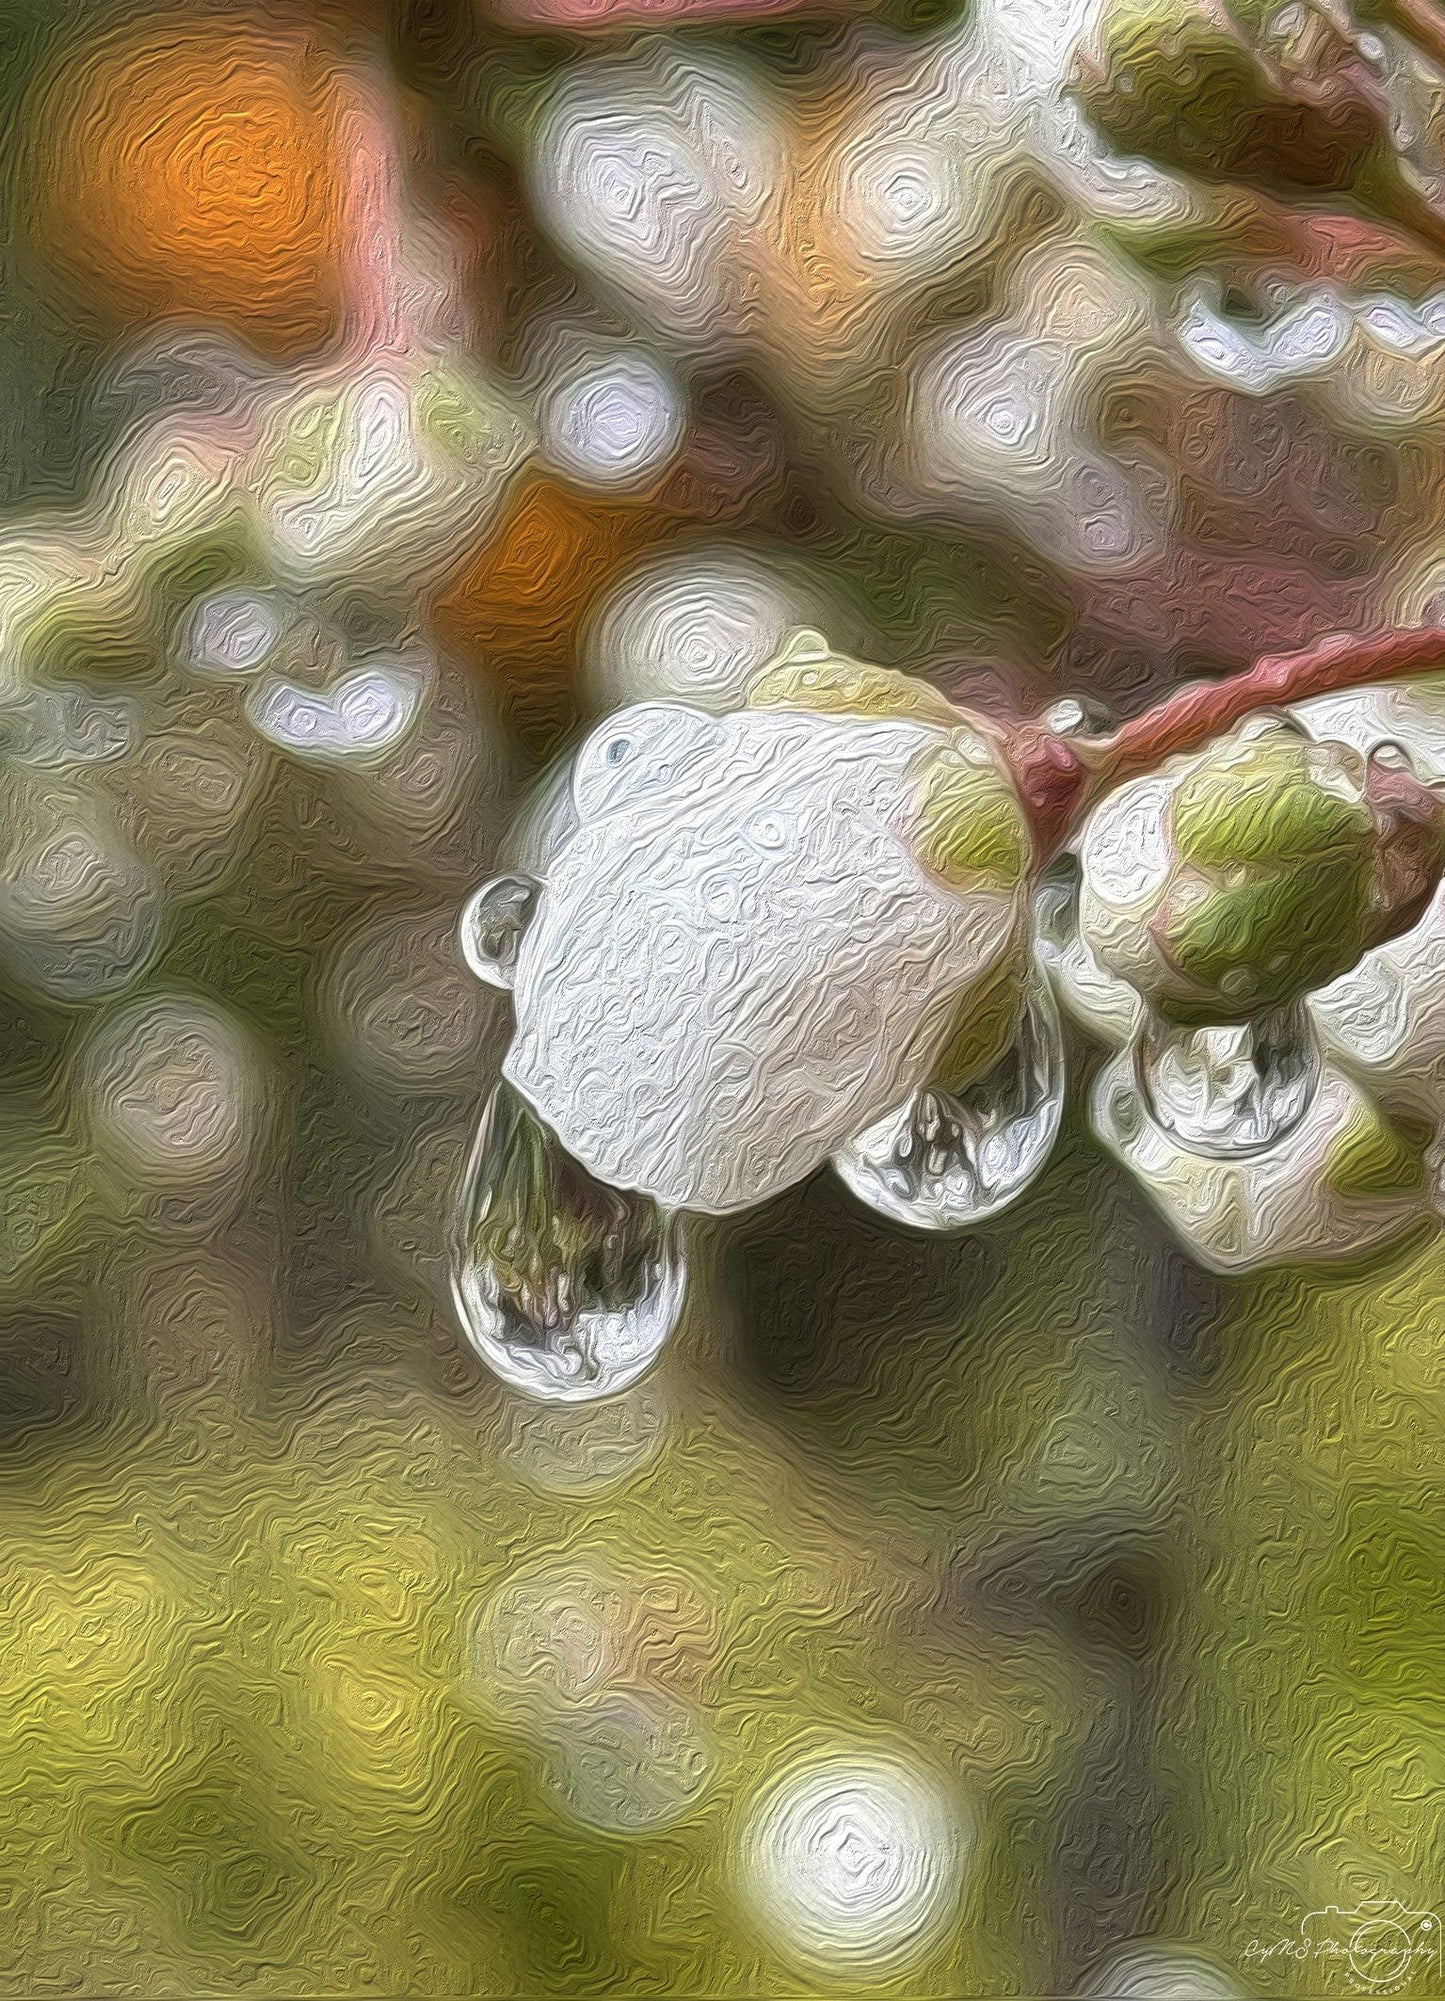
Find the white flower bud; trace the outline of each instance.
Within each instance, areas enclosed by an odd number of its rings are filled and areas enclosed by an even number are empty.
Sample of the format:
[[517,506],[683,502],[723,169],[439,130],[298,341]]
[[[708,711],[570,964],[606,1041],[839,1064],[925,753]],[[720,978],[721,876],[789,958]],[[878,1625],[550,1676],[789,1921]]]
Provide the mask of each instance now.
[[[1445,1115],[1445,887],[1441,885],[1418,922],[1404,934],[1367,953],[1356,966],[1312,997],[1311,1006],[1323,1043],[1342,1063],[1389,1103],[1439,1122]],[[1445,679],[1433,678],[1421,682],[1350,690],[1303,704],[1294,712],[1313,736],[1346,742],[1366,757],[1389,744],[1400,745],[1421,777],[1432,783],[1445,782]]]
[[[576,1158],[601,1180],[647,1193],[665,1206],[724,1212],[748,1206],[797,1181],[925,1081],[969,989],[1015,941],[1025,913],[1022,881],[986,871],[953,887],[925,868],[910,842],[920,830],[928,765],[951,740],[942,729],[913,721],[867,721],[779,709],[711,719],[691,710],[659,706],[621,712],[585,749],[578,763],[580,830],[552,860],[535,919],[519,947],[514,992],[518,1028],[505,1073]],[[957,732],[983,760],[993,753],[962,729]],[[640,771],[630,773],[634,720]]]

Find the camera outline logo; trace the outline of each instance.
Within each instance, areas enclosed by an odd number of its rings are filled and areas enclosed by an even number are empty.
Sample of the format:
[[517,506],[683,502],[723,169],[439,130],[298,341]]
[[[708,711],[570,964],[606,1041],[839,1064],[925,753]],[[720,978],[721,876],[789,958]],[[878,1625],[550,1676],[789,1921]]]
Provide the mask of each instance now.
[[1431,1972],[1437,1983],[1424,1991],[1438,1994],[1445,1961],[1442,1943],[1445,1927],[1437,1911],[1409,1909],[1399,1898],[1369,1900],[1351,1909],[1331,1905],[1307,1914],[1301,1921],[1301,1934],[1317,1954],[1337,1958],[1351,1983],[1362,1994],[1386,1996],[1405,1992]]

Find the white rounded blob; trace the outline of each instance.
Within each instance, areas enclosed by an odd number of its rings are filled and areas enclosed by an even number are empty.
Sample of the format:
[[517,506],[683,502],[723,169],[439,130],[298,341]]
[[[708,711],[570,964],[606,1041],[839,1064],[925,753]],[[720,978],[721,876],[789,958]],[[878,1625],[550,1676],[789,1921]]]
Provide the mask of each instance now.
[[629,701],[674,697],[716,712],[741,706],[752,678],[779,652],[791,628],[818,621],[823,611],[818,590],[744,550],[716,547],[669,556],[634,573],[606,603],[586,642],[587,675],[600,700],[610,706]]
[[577,1405],[507,1402],[496,1439],[499,1456],[532,1487],[546,1494],[577,1495],[601,1493],[632,1479],[654,1461],[666,1441],[670,1407],[657,1381],[648,1378],[602,1404]]
[[259,1111],[256,1063],[250,1040],[235,1018],[207,1000],[147,995],[134,1000],[102,1022],[86,1047],[84,1062],[92,1129],[101,1148],[146,1181],[164,1186],[236,1175],[249,1157]]
[[1317,742],[1344,742],[1366,758],[1388,744],[1401,745],[1426,782],[1445,781],[1445,677],[1434,676],[1415,682],[1385,684],[1337,692],[1299,705],[1291,714]]
[[540,124],[531,166],[537,211],[570,255],[627,299],[670,337],[710,351],[724,345],[755,308],[744,234],[779,181],[778,143],[754,88],[725,65],[657,46],[642,56],[576,67],[566,76]]
[[625,1672],[630,1599],[626,1582],[576,1560],[556,1560],[519,1573],[514,1571],[479,1610],[473,1635],[472,1660],[475,1693],[504,1722],[531,1730],[556,1724],[557,1718],[574,1714],[615,1687]]
[[937,1940],[956,1909],[969,1827],[936,1778],[898,1760],[868,1754],[832,1757],[789,1774],[765,1799],[751,1818],[741,1859],[746,1896],[757,1920],[786,1949],[817,1968],[882,1966],[920,1954]]
[[1053,477],[1070,381],[1068,352],[1061,342],[1028,338],[1006,325],[953,339],[922,367],[914,427],[925,484],[934,490],[972,495],[979,489],[1023,498],[1044,488]]
[[289,610],[279,593],[240,589],[224,590],[198,602],[187,621],[180,651],[181,664],[207,676],[238,677],[257,673],[266,665],[289,624]]
[[329,763],[374,758],[400,743],[417,719],[426,687],[426,673],[419,665],[398,657],[374,661],[342,677],[328,689],[308,689],[287,678],[269,677],[250,694],[246,708],[256,730],[273,745],[301,757]]
[[566,1720],[554,1733],[547,1762],[547,1783],[565,1812],[580,1823],[612,1833],[648,1833],[673,1825],[690,1814],[705,1796],[718,1768],[717,1752],[693,1706],[660,1690],[623,1688],[610,1691]]
[[600,487],[629,486],[659,471],[676,452],[683,433],[683,398],[670,376],[646,354],[635,351],[597,360],[559,384],[546,400],[541,425],[548,455],[559,470],[586,485]]
[[483,1060],[489,1005],[458,961],[447,922],[439,917],[387,915],[366,922],[334,951],[323,983],[322,1008],[330,1038],[352,1076],[379,1089],[409,1093],[456,1090],[474,1079]]
[[0,872],[0,952],[22,979],[50,997],[66,1002],[118,993],[150,965],[162,941],[164,912],[159,883],[96,800],[47,784],[42,788],[12,786]]
[[414,355],[404,364],[374,365],[343,380],[311,378],[279,408],[259,451],[253,472],[271,555],[283,573],[298,583],[330,582],[341,576],[413,585],[444,567],[467,543],[496,504],[506,480],[534,444],[530,431],[488,384],[471,383],[453,371],[421,370]]
[[875,262],[892,265],[926,265],[966,230],[969,210],[961,205],[962,179],[956,147],[929,133],[875,141],[856,149],[844,169],[842,195],[843,209],[862,254]]
[[[1013,529],[1049,559],[1090,574],[1113,575],[1133,569],[1161,550],[1169,497],[1163,476],[1126,465],[1100,448],[1085,417],[1091,357],[1105,336],[1091,344],[1077,328],[1044,337],[1032,329],[1038,318],[1065,319],[1057,300],[1047,316],[1042,303],[1022,324],[1007,319],[947,340],[926,354],[916,369],[904,448],[910,482],[925,500],[940,499],[974,521],[1001,510]],[[1130,311],[1130,299],[1080,299],[1075,312],[1113,315],[1115,341]],[[1065,285],[1064,274],[1050,275],[1056,285]]]
[[1249,395],[1265,395],[1324,372],[1336,360],[1349,340],[1352,322],[1349,310],[1336,293],[1324,288],[1298,297],[1262,330],[1230,318],[1207,288],[1199,286],[1188,296],[1175,330],[1180,351],[1199,373]]

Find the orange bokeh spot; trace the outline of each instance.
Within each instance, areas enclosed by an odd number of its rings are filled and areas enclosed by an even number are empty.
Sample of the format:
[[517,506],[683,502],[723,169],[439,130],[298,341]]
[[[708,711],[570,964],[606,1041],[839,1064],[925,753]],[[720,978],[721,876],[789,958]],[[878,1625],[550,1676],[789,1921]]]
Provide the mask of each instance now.
[[330,36],[274,17],[231,16],[210,21],[152,20],[144,30],[74,46],[42,82],[32,108],[31,134],[38,153],[33,237],[72,295],[131,325],[171,316],[226,321],[272,352],[289,355],[320,344],[338,323],[347,244],[346,117],[356,98]]
[[680,525],[650,501],[616,502],[573,492],[536,473],[521,483],[505,516],[447,588],[433,614],[439,635],[489,678],[498,708],[526,750],[539,756],[548,754],[579,716],[579,697],[573,675],[580,634],[601,595],[650,547],[676,538]]

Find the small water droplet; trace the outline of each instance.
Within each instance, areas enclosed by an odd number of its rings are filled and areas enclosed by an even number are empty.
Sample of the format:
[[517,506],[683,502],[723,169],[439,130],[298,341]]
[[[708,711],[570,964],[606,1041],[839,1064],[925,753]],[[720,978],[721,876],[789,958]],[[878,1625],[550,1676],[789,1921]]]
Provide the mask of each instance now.
[[655,702],[632,705],[595,729],[580,749],[573,768],[572,787],[574,806],[583,819],[595,818],[621,804],[675,780],[714,733],[713,719],[680,703]]
[[587,1402],[623,1391],[649,1368],[678,1323],[685,1293],[685,1271],[674,1221],[647,1197],[601,1184],[571,1157],[507,1082],[497,1084],[481,1124],[461,1190],[452,1289],[464,1330],[478,1355],[503,1382],[544,1402]]
[[463,909],[458,928],[460,947],[467,966],[482,982],[507,991],[512,986],[521,943],[536,908],[539,884],[522,874],[502,874],[490,880],[475,892]]
[[957,1093],[933,1086],[920,1091],[903,1107],[884,1118],[834,1156],[833,1167],[853,1194],[878,1212],[919,1230],[946,1231],[964,1228],[995,1215],[1022,1194],[1043,1167],[1057,1138],[1065,1096],[1064,1046],[1058,1010],[1046,979],[1034,979],[1015,1043],[993,1071]]

